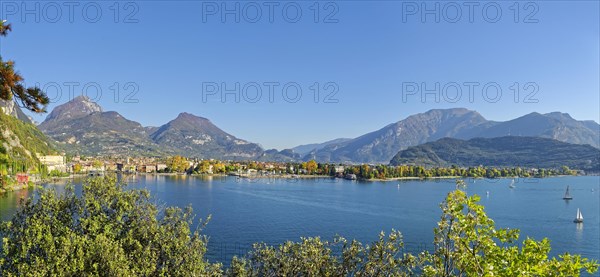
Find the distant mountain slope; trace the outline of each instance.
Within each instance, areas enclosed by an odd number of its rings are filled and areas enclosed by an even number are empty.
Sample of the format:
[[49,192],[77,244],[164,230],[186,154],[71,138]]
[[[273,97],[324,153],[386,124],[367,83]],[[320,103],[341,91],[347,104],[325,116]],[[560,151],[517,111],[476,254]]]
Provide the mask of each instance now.
[[350,140],[339,143],[331,143],[320,149],[314,150],[305,155],[304,160],[314,159],[322,161],[366,163],[376,163],[385,162],[392,158],[397,152],[406,148],[445,137],[468,139],[478,137],[500,137],[509,135],[542,137],[555,139],[560,141],[579,144],[588,144],[597,148],[600,147],[600,125],[593,121],[577,121],[567,114],[557,112],[545,114],[533,113],[505,122],[488,121],[477,112],[459,108],[453,109],[431,110],[427,112],[410,116],[405,119],[387,126],[381,129]]
[[592,121],[583,122],[575,120],[569,114],[555,112],[546,114],[540,114],[535,112],[509,121],[498,123],[472,135],[476,137],[495,137],[511,135],[522,136],[533,136],[550,138],[565,142],[580,144],[588,144],[598,148],[600,145],[600,125]]
[[270,150],[265,150],[260,156],[256,158],[257,161],[272,162],[293,162],[301,160],[302,156],[291,149],[286,149],[279,151],[275,149],[268,149]]
[[591,146],[566,143],[552,139],[536,137],[506,136],[495,138],[476,138],[465,141],[451,138],[446,138],[416,146],[398,152],[390,162],[391,165],[410,164],[429,166],[449,166],[453,165],[464,166],[473,166],[510,167],[514,166],[529,167],[556,168],[565,165],[571,168],[588,170],[596,172],[600,170],[600,150]]
[[116,112],[103,112],[100,106],[85,97],[78,97],[62,105],[57,106],[39,126],[40,130],[58,142],[58,147],[69,153],[91,155],[156,155],[167,153],[169,149],[164,149],[152,141],[148,136],[147,129],[137,122],[128,120]]
[[301,145],[292,148],[293,151],[301,155],[305,155],[309,153],[314,150],[319,150],[329,145],[343,143],[352,139],[348,138],[337,138],[339,139],[335,139],[321,143],[316,143]]
[[460,136],[475,126],[488,122],[479,113],[461,108],[444,110],[438,109],[410,116],[403,120],[389,125],[379,130],[364,135],[351,140],[336,144],[331,144],[320,150],[314,151],[306,155],[304,159],[316,159],[320,161],[373,163],[386,163],[400,150],[415,145],[448,136]]
[[257,144],[246,141],[227,133],[220,129],[207,119],[187,113],[181,113],[177,118],[158,128],[150,137],[157,144],[171,147],[180,153],[205,158],[251,159],[258,157],[263,153],[263,149]]

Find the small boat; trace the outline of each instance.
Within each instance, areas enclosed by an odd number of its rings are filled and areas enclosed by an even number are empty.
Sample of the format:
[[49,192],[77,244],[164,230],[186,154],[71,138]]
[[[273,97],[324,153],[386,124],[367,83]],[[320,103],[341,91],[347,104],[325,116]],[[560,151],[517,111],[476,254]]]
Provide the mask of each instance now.
[[581,212],[579,208],[577,209],[577,213],[576,217],[573,222],[576,223],[583,223],[583,217]]
[[565,200],[572,200],[573,198],[570,194],[569,187],[568,185],[565,193],[565,194],[563,198]]
[[515,188],[514,182],[515,183],[514,179],[513,178],[510,184],[509,183],[509,188],[512,188],[510,189]]
[[489,197],[490,193],[489,191],[486,191],[486,196]]

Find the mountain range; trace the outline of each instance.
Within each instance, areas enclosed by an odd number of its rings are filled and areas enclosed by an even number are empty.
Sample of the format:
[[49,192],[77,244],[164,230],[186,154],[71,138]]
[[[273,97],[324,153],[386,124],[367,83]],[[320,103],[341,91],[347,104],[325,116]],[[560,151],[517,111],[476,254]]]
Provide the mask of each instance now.
[[118,113],[113,111],[106,112],[98,105],[86,97],[79,96],[64,104],[57,106],[38,127],[46,134],[58,142],[59,147],[68,153],[90,155],[99,155],[156,156],[178,154],[192,157],[230,159],[254,159],[260,157],[264,151],[258,144],[248,142],[227,133],[218,128],[207,119],[183,112],[175,119],[160,127],[144,127],[140,123],[126,119]]
[[468,140],[463,140],[451,138],[443,138],[436,141],[410,147],[397,153],[390,162],[391,165],[409,164],[427,166],[445,167],[455,165],[462,167],[484,166],[489,167],[511,167],[515,166],[541,168],[558,168],[565,166],[595,172],[600,172],[600,149],[587,145],[567,143],[552,139],[539,137],[507,136],[494,138],[476,138]]
[[446,137],[462,139],[468,139],[480,137],[489,138],[511,135],[516,136],[528,136],[549,138],[564,142],[579,144],[588,144],[596,148],[600,147],[600,125],[593,121],[577,121],[567,114],[558,112],[543,114],[534,112],[509,121],[501,122],[487,120],[477,112],[461,108],[452,109],[436,109],[410,116],[403,120],[388,125],[378,130],[344,142],[331,144],[319,149],[309,152],[304,158],[327,162],[372,163],[387,163],[400,150]]
[[588,144],[596,148],[600,147],[600,125],[593,121],[577,121],[567,114],[557,112],[545,114],[531,113],[512,120],[501,122],[487,120],[477,112],[463,108],[443,109],[436,109],[413,115],[375,131],[352,139],[338,139],[321,143],[303,145],[280,151],[274,149],[265,150],[258,144],[238,138],[220,129],[208,119],[183,112],[175,119],[159,127],[145,127],[138,123],[127,119],[116,112],[106,112],[98,105],[87,98],[80,96],[64,104],[57,106],[39,126],[40,130],[58,142],[59,147],[67,152],[91,155],[152,155],[179,154],[193,157],[240,160],[254,159],[259,160],[294,161],[314,159],[321,162],[364,163],[388,163],[400,150],[447,137],[461,139],[502,137],[507,135],[549,138],[564,142],[579,144]]

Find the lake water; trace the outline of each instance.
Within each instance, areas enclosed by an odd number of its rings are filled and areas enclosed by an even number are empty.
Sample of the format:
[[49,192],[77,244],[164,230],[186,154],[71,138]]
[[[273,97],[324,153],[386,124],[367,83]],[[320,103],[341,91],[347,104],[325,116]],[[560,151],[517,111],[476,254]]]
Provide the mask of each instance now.
[[[376,182],[361,182],[337,179],[250,179],[230,177],[206,178],[179,176],[138,175],[127,179],[131,187],[149,189],[159,203],[183,207],[191,203],[198,217],[204,218],[211,213],[212,219],[203,233],[210,237],[208,259],[228,263],[233,255],[241,255],[249,250],[253,242],[264,242],[278,244],[287,240],[298,241],[300,237],[315,236],[330,240],[337,234],[364,242],[370,242],[376,240],[380,231],[399,230],[403,233],[407,251],[415,252],[432,248],[433,230],[441,214],[439,206],[448,192],[455,188],[454,180],[423,180]],[[521,229],[521,238],[530,237],[537,239],[547,237],[551,240],[552,256],[565,252],[577,253],[589,258],[600,259],[600,177],[596,176],[562,177],[538,179],[515,179],[516,188],[509,189],[510,179],[467,179],[467,194],[479,194],[489,216],[495,220],[497,226]],[[5,194],[0,199],[0,215],[5,221],[14,214],[19,198],[31,195],[34,190],[24,190]],[[582,225],[573,223],[577,208],[581,209],[585,221]],[[570,185],[573,200],[567,202],[562,199],[567,185]],[[62,189],[64,185],[50,185]]]

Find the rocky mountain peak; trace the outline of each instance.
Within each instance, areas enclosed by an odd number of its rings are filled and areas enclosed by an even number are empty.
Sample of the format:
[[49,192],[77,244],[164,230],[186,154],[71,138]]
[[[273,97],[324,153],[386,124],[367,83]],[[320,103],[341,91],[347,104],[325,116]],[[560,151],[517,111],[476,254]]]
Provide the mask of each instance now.
[[81,117],[97,112],[101,112],[103,111],[100,105],[92,101],[86,96],[79,96],[65,103],[54,108],[52,112],[49,114],[44,122],[48,122],[58,120],[71,119]]

